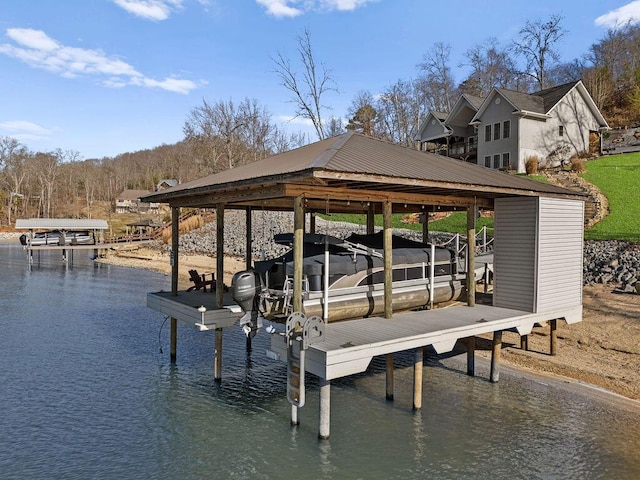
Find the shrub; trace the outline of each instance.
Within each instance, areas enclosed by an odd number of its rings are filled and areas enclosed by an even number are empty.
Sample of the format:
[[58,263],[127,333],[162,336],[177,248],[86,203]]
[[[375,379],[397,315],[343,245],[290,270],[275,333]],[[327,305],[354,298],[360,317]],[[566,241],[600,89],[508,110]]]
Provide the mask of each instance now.
[[578,157],[572,157],[570,160],[570,167],[571,171],[578,173],[582,173],[586,171],[585,168],[585,162],[584,158]]
[[531,156],[526,158],[525,163],[525,170],[527,175],[533,175],[537,174],[538,171],[539,159],[537,156]]

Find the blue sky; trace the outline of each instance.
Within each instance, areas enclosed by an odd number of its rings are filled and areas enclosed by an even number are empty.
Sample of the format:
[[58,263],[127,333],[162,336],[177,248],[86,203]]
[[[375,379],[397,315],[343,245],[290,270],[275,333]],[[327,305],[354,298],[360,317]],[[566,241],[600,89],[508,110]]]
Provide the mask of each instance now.
[[82,158],[98,158],[173,143],[183,138],[182,128],[190,110],[206,101],[255,99],[271,113],[274,121],[289,131],[311,131],[308,125],[289,120],[294,112],[289,93],[279,84],[271,58],[280,52],[295,61],[296,37],[309,29],[315,58],[330,70],[340,92],[325,98],[334,115],[344,117],[357,92],[365,89],[375,94],[398,80],[414,78],[425,53],[437,41],[452,45],[452,63],[457,81],[464,79],[467,70],[459,67],[465,51],[492,36],[504,43],[514,39],[523,23],[559,13],[568,32],[560,46],[563,60],[571,60],[587,52],[589,46],[605,36],[607,29],[629,21],[640,22],[640,0],[490,0],[485,2],[460,0],[248,0],[3,0],[0,6],[0,136],[12,136],[34,151],[71,150],[79,152]]

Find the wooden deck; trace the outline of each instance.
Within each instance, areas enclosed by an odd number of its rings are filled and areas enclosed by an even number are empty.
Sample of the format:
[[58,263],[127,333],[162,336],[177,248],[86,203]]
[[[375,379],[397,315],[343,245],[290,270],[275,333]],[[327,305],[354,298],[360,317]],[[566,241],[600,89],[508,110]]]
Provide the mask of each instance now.
[[[391,319],[378,317],[366,318],[330,323],[325,326],[324,341],[311,345],[307,351],[305,370],[326,380],[330,380],[353,374],[364,372],[374,356],[383,355],[432,345],[438,353],[446,353],[453,349],[457,340],[482,334],[506,330],[514,330],[523,335],[529,334],[535,324],[563,317],[569,323],[579,322],[582,317],[582,306],[540,314],[483,305],[477,305],[473,307],[463,306],[395,314]],[[283,335],[273,335],[271,343],[272,357],[286,361],[286,341]]]

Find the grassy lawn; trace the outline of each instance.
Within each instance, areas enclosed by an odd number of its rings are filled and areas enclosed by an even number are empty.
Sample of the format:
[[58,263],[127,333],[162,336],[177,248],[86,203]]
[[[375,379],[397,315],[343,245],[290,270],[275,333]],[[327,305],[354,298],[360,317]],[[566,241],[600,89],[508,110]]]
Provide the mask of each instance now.
[[584,234],[586,239],[614,239],[634,241],[640,241],[640,152],[605,157],[586,163],[586,173],[582,174],[585,179],[599,188],[608,199],[609,203],[610,214]]
[[[640,242],[640,153],[626,154],[604,157],[586,163],[586,173],[582,174],[585,179],[599,188],[608,199],[609,203],[610,213],[606,218],[584,233],[586,239],[602,240],[609,239],[614,239]],[[444,219],[430,222],[429,227],[430,231],[452,232],[466,234],[466,212],[457,212]],[[362,225],[366,223],[366,215],[341,215],[333,214],[328,219],[332,221],[342,221]],[[401,215],[393,215],[393,227],[421,230],[421,224],[403,224]],[[478,232],[485,225],[491,233],[493,226],[493,218],[478,218],[477,225]],[[546,177],[539,175],[527,176],[533,180],[547,182]],[[376,225],[382,226],[382,216],[376,215]]]

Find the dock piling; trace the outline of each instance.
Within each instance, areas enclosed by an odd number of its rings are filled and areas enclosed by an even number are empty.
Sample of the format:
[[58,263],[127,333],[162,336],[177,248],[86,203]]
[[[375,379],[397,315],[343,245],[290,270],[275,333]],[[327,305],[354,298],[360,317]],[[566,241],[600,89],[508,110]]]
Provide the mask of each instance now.
[[416,349],[415,353],[414,364],[414,378],[413,401],[413,410],[417,410],[421,409],[422,405],[422,397],[423,365],[423,347],[421,347]]
[[394,358],[393,354],[387,354],[386,357],[386,399],[393,402],[394,396]]
[[554,319],[549,321],[550,329],[550,355],[554,357],[557,353],[557,321],[558,320]]
[[467,337],[467,376],[475,376],[475,346],[476,342],[475,336]]
[[492,350],[490,372],[490,381],[493,383],[497,383],[499,379],[499,362],[501,353],[502,341],[502,331],[500,330],[494,332]]
[[319,387],[319,393],[320,397],[319,404],[319,433],[318,435],[319,439],[328,439],[330,434],[330,381],[320,378]]

